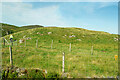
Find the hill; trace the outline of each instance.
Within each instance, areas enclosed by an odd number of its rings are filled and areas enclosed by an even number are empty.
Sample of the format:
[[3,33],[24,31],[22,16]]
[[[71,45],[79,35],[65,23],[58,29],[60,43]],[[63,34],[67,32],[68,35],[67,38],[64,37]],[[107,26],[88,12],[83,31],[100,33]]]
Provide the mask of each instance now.
[[34,25],[22,26],[20,27],[8,24],[2,23],[0,23],[0,27],[2,27],[2,36],[3,36],[14,33],[24,30],[36,28],[40,27],[44,27],[39,25]]
[[32,29],[35,28],[43,27],[45,26],[37,25],[29,25],[25,26],[22,26],[22,28]]
[[[67,73],[69,78],[74,78],[101,77],[106,77],[111,76],[116,77],[118,74],[118,61],[113,57],[118,54],[118,35],[106,33],[107,32],[93,31],[80,28],[68,28],[48,27],[39,27],[41,28],[30,29],[18,32],[13,34],[14,37],[17,41],[13,43],[13,65],[18,67],[25,68],[37,68],[42,69],[47,71],[47,74],[56,73],[60,75],[61,77],[62,71],[62,60],[63,52],[65,52],[65,73]],[[9,66],[9,45],[4,46],[2,43],[3,48],[2,49],[2,63],[3,67],[5,66]],[[9,41],[9,35],[8,35],[4,37]],[[38,45],[36,45],[37,39],[38,41]],[[22,40],[22,43],[19,42],[19,40]],[[70,42],[71,44],[71,51],[70,48]],[[93,52],[90,52],[92,48]]]

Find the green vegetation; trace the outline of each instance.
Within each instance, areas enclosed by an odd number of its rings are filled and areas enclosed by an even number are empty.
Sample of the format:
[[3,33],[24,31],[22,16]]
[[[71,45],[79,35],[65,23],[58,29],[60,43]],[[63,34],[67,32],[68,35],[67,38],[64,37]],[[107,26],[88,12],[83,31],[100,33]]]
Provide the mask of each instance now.
[[[106,33],[107,32],[94,31],[78,28],[67,28],[49,27],[43,27],[39,28],[31,29],[23,31],[22,31],[15,33],[13,33],[14,38],[18,41],[16,42],[14,42],[13,49],[13,65],[18,67],[25,68],[38,68],[44,70],[48,71],[47,72],[48,77],[52,77],[57,76],[57,77],[62,75],[62,53],[65,52],[65,73],[67,73],[68,78],[76,78],[97,77],[101,77],[106,76],[104,77],[111,76],[116,77],[118,74],[118,61],[115,61],[114,56],[117,55],[118,55],[118,41],[114,39],[119,37],[118,36],[118,35]],[[2,65],[5,66],[9,66],[9,45],[6,44],[4,47],[2,43],[3,48],[2,49]],[[27,39],[26,41],[26,45],[25,47],[25,42],[21,43],[18,42],[20,39],[25,40],[25,38]],[[69,46],[71,42],[72,49],[71,47],[71,53],[69,50]],[[8,35],[4,37],[9,41],[9,35]],[[38,40],[38,48],[36,48],[36,40]],[[91,48],[93,45],[93,56],[91,53]],[[51,50],[51,45],[53,39],[53,45]],[[52,73],[54,74],[52,76],[51,72]],[[55,72],[56,75],[54,75]]]
[[[30,29],[41,27],[42,27],[44,26],[34,25],[24,26],[20,27],[16,26],[3,23],[0,23],[0,27],[2,27],[2,36],[3,36],[17,32],[25,30]],[[1,30],[0,29],[0,31],[1,31]]]

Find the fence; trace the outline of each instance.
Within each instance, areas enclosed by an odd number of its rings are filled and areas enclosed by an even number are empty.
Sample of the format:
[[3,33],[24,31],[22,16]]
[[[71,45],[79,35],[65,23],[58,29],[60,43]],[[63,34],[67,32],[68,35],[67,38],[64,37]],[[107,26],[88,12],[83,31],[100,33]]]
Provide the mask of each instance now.
[[[26,41],[20,44],[17,39],[17,41],[13,42],[13,48],[10,48],[10,55],[14,54],[13,55],[13,56],[14,57],[10,56],[10,62],[12,65],[12,57],[13,59],[13,65],[17,65],[19,67],[26,67],[46,69],[49,72],[69,73],[71,76],[80,77],[92,76],[94,74],[97,76],[98,73],[99,75],[102,73],[103,73],[106,75],[110,74],[108,72],[110,71],[114,73],[115,74],[117,74],[117,65],[113,57],[113,56],[103,53],[96,51],[94,51],[95,46],[96,48],[95,44],[93,49],[93,44],[92,46],[86,45],[90,47],[86,48],[81,48],[84,47],[82,43],[81,45],[83,46],[77,46],[76,48],[76,44],[71,43],[67,44],[62,44],[56,43],[58,42],[54,40],[46,41],[45,43],[41,43],[45,41],[39,41],[41,40],[37,39],[33,41],[31,40],[24,40]],[[9,41],[5,39],[3,41],[3,46],[8,45],[9,45]],[[114,64],[114,69],[109,70],[110,65],[112,67]],[[20,54],[19,55],[19,56],[16,55]],[[112,62],[107,62],[110,61]],[[92,69],[92,73],[91,71]],[[87,49],[89,50],[86,50]],[[14,52],[11,52],[12,51]],[[99,72],[96,72],[97,71]]]

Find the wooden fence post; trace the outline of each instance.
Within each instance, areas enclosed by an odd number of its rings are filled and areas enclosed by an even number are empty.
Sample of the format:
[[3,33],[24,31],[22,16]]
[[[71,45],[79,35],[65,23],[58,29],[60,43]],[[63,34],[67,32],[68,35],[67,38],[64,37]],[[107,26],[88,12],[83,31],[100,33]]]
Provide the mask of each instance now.
[[9,48],[10,54],[10,65],[13,66],[12,54],[12,46],[10,44]]
[[51,48],[52,50],[53,41],[52,39]]
[[4,38],[4,39],[10,46],[10,43]]
[[93,47],[92,45],[91,51],[91,55],[93,55]]
[[5,38],[3,38],[3,44],[5,47]]
[[26,38],[25,40],[25,48],[26,46]]
[[63,61],[62,66],[62,71],[64,74],[64,65],[65,57],[65,53],[63,51],[63,59],[62,63]]
[[16,39],[16,44],[18,47],[18,41]]
[[38,38],[36,41],[36,48],[38,48]]
[[69,50],[71,53],[71,42],[70,44]]

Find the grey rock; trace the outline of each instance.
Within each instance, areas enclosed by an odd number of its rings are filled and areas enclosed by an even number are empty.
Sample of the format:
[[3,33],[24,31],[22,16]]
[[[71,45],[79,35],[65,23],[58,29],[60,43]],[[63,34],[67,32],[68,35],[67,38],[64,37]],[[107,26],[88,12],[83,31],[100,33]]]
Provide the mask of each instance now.
[[19,68],[15,70],[17,71],[16,72],[20,73],[18,72],[20,72],[20,68]]
[[67,73],[63,73],[61,77],[63,78],[67,78],[68,74]]

